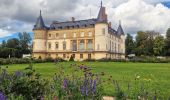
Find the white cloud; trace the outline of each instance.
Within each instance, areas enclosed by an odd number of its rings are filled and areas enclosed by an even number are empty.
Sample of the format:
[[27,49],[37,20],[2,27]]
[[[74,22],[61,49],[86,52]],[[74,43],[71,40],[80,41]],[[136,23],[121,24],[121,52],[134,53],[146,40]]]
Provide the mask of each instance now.
[[[97,16],[99,10],[100,2],[99,0],[53,0],[55,1],[47,0],[28,0],[15,0],[0,0],[0,33],[0,37],[3,37],[9,35],[13,33],[25,31],[32,31],[33,26],[39,14],[39,10],[42,9],[44,20],[46,24],[50,24],[53,20],[61,21],[65,21],[70,20],[71,16],[76,18],[76,20],[86,19],[90,18],[90,8],[91,10],[91,18],[94,18]],[[103,5],[107,7],[106,8],[110,22],[111,20],[114,28],[115,29],[117,29],[118,24],[119,20],[122,20],[122,25],[126,33],[131,32],[129,33],[134,33],[139,30],[155,30],[164,33],[170,25],[168,22],[170,22],[170,9],[166,7],[161,4],[158,4],[161,2],[170,1],[170,0],[103,0]]]
[[0,29],[0,37],[8,36],[11,35],[8,31]]
[[168,22],[170,22],[170,9],[161,4],[160,3],[155,6],[146,2],[142,0],[129,0],[128,2],[124,3],[123,3],[114,9],[112,9],[113,13],[112,17],[112,21],[114,22],[121,19],[122,21],[122,23],[125,29],[125,32],[133,32],[133,33],[140,30],[154,30],[163,33],[165,33],[168,27],[169,29],[170,25]]

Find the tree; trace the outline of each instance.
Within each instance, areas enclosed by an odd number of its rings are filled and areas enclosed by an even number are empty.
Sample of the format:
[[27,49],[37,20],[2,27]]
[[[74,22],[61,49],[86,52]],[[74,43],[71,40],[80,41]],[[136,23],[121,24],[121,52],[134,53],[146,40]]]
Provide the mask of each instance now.
[[155,38],[154,43],[153,49],[154,51],[155,56],[159,56],[163,55],[163,53],[165,45],[165,41],[163,36],[159,36]]
[[165,50],[166,56],[170,56],[170,29],[169,27],[166,33],[166,37],[165,46]]
[[144,31],[140,31],[137,33],[136,40],[136,49],[135,50],[136,54],[140,56],[141,55],[153,55],[154,54],[153,51],[154,38],[158,35],[156,34],[160,34],[158,32],[150,31],[142,32]]
[[3,40],[1,46],[2,48],[6,47],[6,42],[7,41]]
[[29,45],[31,42],[31,35],[30,37],[29,33],[23,32],[24,33],[19,33],[18,35],[20,43],[21,50],[22,54],[27,54],[31,53],[31,51],[29,47]]
[[126,52],[126,56],[127,55],[134,53],[135,44],[134,43],[133,37],[129,34],[128,33],[125,41]]

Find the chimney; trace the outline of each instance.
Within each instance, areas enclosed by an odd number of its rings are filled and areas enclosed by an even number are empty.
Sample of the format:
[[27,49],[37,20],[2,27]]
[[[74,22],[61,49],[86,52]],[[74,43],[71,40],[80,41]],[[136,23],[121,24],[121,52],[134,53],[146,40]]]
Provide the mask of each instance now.
[[71,21],[73,21],[74,23],[75,19],[74,17],[73,17],[71,17]]
[[108,26],[111,27],[112,27],[111,24],[113,23],[109,22]]

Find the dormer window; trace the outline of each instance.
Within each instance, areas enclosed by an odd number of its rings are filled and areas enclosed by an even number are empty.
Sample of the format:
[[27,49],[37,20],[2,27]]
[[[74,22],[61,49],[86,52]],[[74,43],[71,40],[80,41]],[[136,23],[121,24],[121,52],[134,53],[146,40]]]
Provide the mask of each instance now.
[[51,37],[51,34],[49,34],[49,37]]

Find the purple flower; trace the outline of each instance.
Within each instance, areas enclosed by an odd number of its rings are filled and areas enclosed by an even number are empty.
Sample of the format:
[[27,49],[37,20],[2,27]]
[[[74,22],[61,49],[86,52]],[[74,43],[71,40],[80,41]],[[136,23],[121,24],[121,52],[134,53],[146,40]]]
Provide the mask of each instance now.
[[0,93],[0,100],[6,100],[6,99],[5,95],[1,92]]
[[83,96],[85,93],[85,89],[83,85],[81,88],[81,92]]
[[67,79],[64,79],[63,86],[64,90],[65,89],[68,87],[68,83]]
[[96,80],[94,80],[93,85],[93,93],[97,92],[96,91],[96,87],[97,83],[96,85]]
[[81,64],[80,69],[83,69],[83,66]]
[[86,96],[88,96],[88,87],[86,85]]
[[15,74],[18,78],[19,77],[23,75],[24,74],[20,71],[16,71]]

